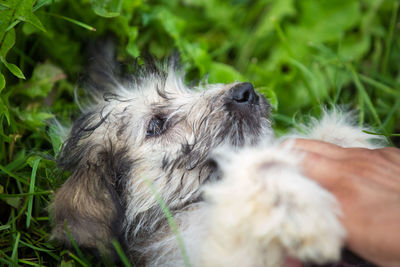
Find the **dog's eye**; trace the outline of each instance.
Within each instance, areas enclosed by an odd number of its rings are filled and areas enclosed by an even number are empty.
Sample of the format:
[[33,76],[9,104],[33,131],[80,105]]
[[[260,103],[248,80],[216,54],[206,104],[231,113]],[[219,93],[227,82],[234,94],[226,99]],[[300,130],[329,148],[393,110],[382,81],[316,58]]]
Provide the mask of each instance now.
[[151,119],[148,126],[146,134],[147,137],[157,136],[163,133],[166,129],[166,119],[159,116],[156,116]]

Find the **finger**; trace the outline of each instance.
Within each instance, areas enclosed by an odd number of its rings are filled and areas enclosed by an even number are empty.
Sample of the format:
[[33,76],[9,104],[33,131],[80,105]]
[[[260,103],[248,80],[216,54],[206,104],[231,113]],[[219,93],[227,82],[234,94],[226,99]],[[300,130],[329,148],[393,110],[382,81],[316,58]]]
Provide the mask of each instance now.
[[309,139],[301,138],[295,139],[289,139],[282,142],[281,146],[287,146],[294,149],[317,153],[330,157],[335,158],[362,157],[369,158],[371,154],[375,154],[375,151],[379,151],[381,155],[391,161],[396,163],[400,162],[400,149],[395,147],[387,147],[379,149],[372,149],[356,147],[345,148],[334,144],[318,140]]
[[397,163],[397,165],[400,161],[400,150],[399,148],[391,147],[387,147],[379,150],[382,156],[394,163]]
[[327,157],[335,158],[337,159],[345,157],[347,152],[346,149],[341,147],[334,144],[329,143],[317,140],[307,139],[298,138],[298,139],[291,140],[287,140],[281,144],[284,146],[288,145],[289,146],[291,145],[294,150],[301,150],[307,152],[311,152],[323,155]]
[[338,178],[340,178],[342,174],[342,170],[343,166],[341,165],[341,161],[321,155],[321,154],[308,151],[304,153],[304,156],[300,164],[304,173],[306,174],[306,176],[319,183],[324,187],[330,187],[337,183]]

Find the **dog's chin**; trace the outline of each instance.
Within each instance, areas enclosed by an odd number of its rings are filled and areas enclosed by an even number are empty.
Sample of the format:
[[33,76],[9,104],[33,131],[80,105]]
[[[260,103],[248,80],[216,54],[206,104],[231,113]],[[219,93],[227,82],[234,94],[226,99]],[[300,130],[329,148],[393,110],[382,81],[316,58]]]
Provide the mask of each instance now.
[[244,115],[233,124],[226,126],[227,128],[225,136],[222,139],[220,145],[224,146],[227,145],[239,149],[248,146],[255,146],[267,140],[273,136],[273,133],[271,129],[270,122],[267,116],[260,116],[257,114],[248,113]]

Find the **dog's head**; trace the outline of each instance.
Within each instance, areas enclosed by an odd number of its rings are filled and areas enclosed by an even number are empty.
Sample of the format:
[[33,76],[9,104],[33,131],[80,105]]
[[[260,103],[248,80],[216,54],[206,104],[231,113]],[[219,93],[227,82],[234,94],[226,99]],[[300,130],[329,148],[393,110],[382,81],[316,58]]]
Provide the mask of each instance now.
[[155,189],[171,210],[181,209],[187,204],[200,198],[200,186],[206,182],[217,178],[218,174],[213,163],[210,159],[210,153],[216,148],[222,145],[242,146],[256,143],[270,134],[270,124],[268,116],[269,105],[265,98],[255,92],[251,83],[207,84],[192,88],[186,87],[173,58],[164,64],[148,63],[136,69],[135,76],[122,79],[117,77],[110,66],[96,61],[90,68],[88,88],[95,102],[85,109],[82,116],[75,122],[58,158],[59,166],[70,171],[71,175],[56,195],[51,208],[55,223],[53,237],[68,244],[70,239],[66,231],[66,227],[79,245],[91,248],[95,247],[103,251],[110,250],[110,240],[116,238],[123,244],[129,235],[136,237],[155,230],[164,216],[151,189]]

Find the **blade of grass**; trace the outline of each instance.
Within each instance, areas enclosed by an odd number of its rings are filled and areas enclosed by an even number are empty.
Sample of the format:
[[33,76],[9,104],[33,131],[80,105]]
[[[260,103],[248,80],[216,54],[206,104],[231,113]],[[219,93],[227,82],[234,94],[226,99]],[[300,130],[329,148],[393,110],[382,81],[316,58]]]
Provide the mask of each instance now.
[[20,258],[19,263],[21,263],[32,266],[42,266],[39,264],[35,263],[25,260],[21,259]]
[[375,88],[379,89],[388,94],[395,95],[393,96],[399,97],[400,95],[400,91],[392,88],[371,78],[362,74],[358,74],[361,80],[370,85],[375,87]]
[[[25,185],[30,185],[26,178],[23,178],[11,172],[6,168],[4,166],[0,165],[0,170],[9,176],[15,179],[19,188],[20,191],[22,192],[22,187],[17,183],[23,183]],[[35,190],[41,191],[40,188],[39,188],[35,186]],[[24,193],[20,193],[22,194]],[[1,175],[1,172],[0,173]]]
[[91,265],[89,265],[83,261],[77,256],[71,252],[70,252],[67,254],[81,265],[85,267],[89,267]]
[[0,231],[6,230],[11,228],[12,227],[8,224],[4,225],[1,225],[0,227]]
[[13,250],[11,255],[11,259],[14,264],[15,264],[19,261],[17,259],[18,257],[18,248],[20,237],[21,236],[20,232],[17,232],[17,235],[14,242]]
[[389,137],[387,136],[400,136],[400,134],[394,134],[396,133],[390,134],[378,133],[372,132],[365,130],[362,131],[365,132],[365,133],[373,135],[385,136]]
[[25,242],[21,240],[20,239],[20,243],[27,247],[31,248],[31,249],[43,252],[52,252],[52,250],[41,248],[38,247]]
[[11,177],[17,180],[18,181],[19,181],[26,185],[30,185],[29,184],[26,180],[27,179],[22,178],[17,175],[16,175],[9,171],[4,167],[1,164],[0,166],[0,170],[2,171]]
[[359,125],[361,128],[363,124],[364,126],[365,118],[365,109],[364,100],[362,96],[362,94],[358,93],[356,97],[357,97],[357,100],[359,113],[358,118],[359,116]]
[[382,123],[372,102],[366,91],[366,90],[362,84],[357,73],[352,65],[353,64],[347,64],[348,67],[353,77],[353,80],[357,88],[359,93],[363,100],[366,104],[369,110],[370,110],[375,121],[379,127],[382,127]]
[[0,194],[0,199],[5,198],[20,197],[31,196],[48,195],[53,193],[53,191],[52,190],[48,190],[46,191],[34,192],[30,193],[12,194]]
[[385,44],[386,42],[386,47],[384,56],[382,64],[382,73],[385,74],[387,73],[387,69],[390,53],[392,43],[394,34],[397,17],[398,10],[399,6],[399,2],[398,1],[394,1],[393,3],[393,7],[391,20],[390,24],[387,38]]
[[131,265],[126,255],[122,249],[119,242],[117,240],[113,240],[112,243],[123,264],[127,267],[130,267]]
[[49,221],[49,217],[36,217],[36,220],[39,221]]
[[40,162],[41,158],[38,158],[34,163],[32,168],[31,177],[30,181],[29,194],[33,194],[29,196],[28,207],[26,218],[26,227],[29,228],[31,220],[33,203],[34,197],[33,192],[34,194],[34,189],[36,177],[37,169]]
[[3,254],[1,258],[0,256],[0,262],[2,262],[6,264],[5,266],[12,266],[13,265],[11,261],[9,261],[4,258],[3,257],[7,256]]
[[273,24],[276,31],[281,42],[286,50],[290,56],[294,58],[294,56],[292,50],[284,32],[281,27],[279,23],[275,17],[271,17],[271,23]]
[[64,224],[66,232],[70,240],[72,245],[77,253],[80,259],[83,259],[78,261],[84,266],[91,266],[88,263],[87,259],[84,256],[84,255],[77,244],[69,230],[68,226],[66,221],[64,221]]
[[290,125],[290,127],[294,125],[292,117],[287,116],[283,114],[281,114],[277,113],[272,115],[275,122],[276,121],[280,121],[285,123],[286,124]]
[[5,31],[6,32],[7,32],[11,29],[15,27],[17,24],[21,22],[21,20],[17,19],[9,25]]
[[53,250],[46,249],[38,247],[28,243],[21,240],[20,243],[27,247],[31,248],[32,250],[37,251],[43,252],[47,254],[53,258],[57,261],[59,261],[60,257],[54,253],[53,254]]
[[392,117],[394,116],[395,112],[399,110],[400,104],[400,98],[397,98],[395,103],[388,113],[383,123],[382,127],[385,128],[386,128],[387,125]]
[[18,212],[17,216],[15,216],[14,211],[16,209],[12,209],[12,216],[11,216],[12,218],[10,222],[13,226],[13,230],[15,231],[16,227],[15,223],[16,221],[17,220],[23,215],[27,207],[28,203],[28,201],[24,201],[24,204],[23,205]]
[[[334,68],[335,69],[334,84],[335,91],[334,94],[333,104],[336,104],[338,101],[341,94],[343,88],[343,84],[340,82],[339,81],[339,76],[341,72],[340,71],[339,66],[336,65]],[[343,62],[342,58],[340,56],[342,45],[343,36],[341,34],[338,43],[336,54],[336,56],[339,61],[339,62]]]
[[62,19],[77,25],[90,31],[96,31],[96,28],[93,27],[89,25],[74,19],[57,14],[53,13],[45,13],[47,14],[54,17]]
[[188,255],[185,248],[182,237],[181,236],[177,226],[169,209],[164,201],[156,190],[152,183],[148,179],[144,179],[144,180],[149,187],[161,208],[163,212],[166,217],[169,224],[177,240],[179,249],[180,249],[186,267],[187,267],[191,266]]
[[33,13],[34,12],[46,4],[52,1],[53,0],[39,0],[39,2],[38,0],[36,4],[32,9]]
[[312,72],[303,64],[299,61],[293,58],[289,59],[289,63],[300,71],[302,80],[310,96],[314,106],[319,106],[319,99],[318,99],[314,90],[309,81],[313,79],[314,79]]
[[[8,163],[4,168],[11,172],[17,169],[23,168],[26,164],[26,158],[25,149],[23,149],[18,153],[17,153],[12,162]],[[15,50],[14,47],[13,49]]]
[[34,66],[36,65],[36,62],[30,57],[24,53],[25,52],[21,50],[16,47],[13,47],[14,52],[29,64],[29,65]]

